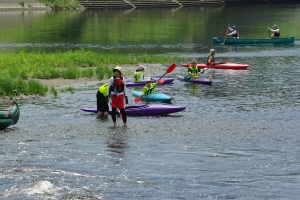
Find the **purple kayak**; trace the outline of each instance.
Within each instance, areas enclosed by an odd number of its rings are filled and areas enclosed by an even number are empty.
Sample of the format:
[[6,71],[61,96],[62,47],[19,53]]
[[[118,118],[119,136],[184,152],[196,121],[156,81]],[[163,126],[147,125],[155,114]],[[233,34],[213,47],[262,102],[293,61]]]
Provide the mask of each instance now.
[[[145,81],[141,81],[143,82],[126,82],[126,87],[131,87],[140,86],[144,86],[146,85]],[[159,84],[168,84],[174,81],[174,78],[161,78],[162,81],[163,79],[163,82]],[[153,83],[157,81],[156,80],[160,79],[159,78],[151,78],[151,79]]]
[[208,79],[201,77],[196,78],[198,79],[190,79],[187,81],[184,80],[184,76],[176,75],[180,80],[187,82],[189,82],[201,84],[212,84],[212,81]]
[[[141,104],[143,105],[139,105],[127,106],[125,107],[126,115],[129,116],[145,116],[160,115],[164,115],[172,113],[179,112],[185,109],[185,106],[166,105],[162,104]],[[82,111],[88,112],[97,113],[97,108],[81,108]],[[111,114],[111,109],[110,107],[109,114]]]

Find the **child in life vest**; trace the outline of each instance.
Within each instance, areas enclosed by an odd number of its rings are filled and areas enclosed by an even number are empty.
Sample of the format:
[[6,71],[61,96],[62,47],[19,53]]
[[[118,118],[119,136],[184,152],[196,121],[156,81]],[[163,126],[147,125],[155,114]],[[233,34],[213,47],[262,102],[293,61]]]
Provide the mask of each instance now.
[[126,115],[124,102],[124,100],[127,105],[128,103],[128,99],[127,95],[126,82],[122,75],[122,68],[118,66],[113,69],[114,76],[109,79],[109,86],[108,84],[109,89],[107,93],[108,98],[111,98],[112,115],[112,119],[114,124],[114,127],[116,127],[116,111],[118,107],[122,115],[122,119],[125,127],[126,125],[127,127],[127,117]]
[[151,78],[147,78],[146,79],[145,78],[146,84],[143,89],[142,94],[140,98],[142,98],[142,97],[150,94],[154,94],[155,92],[154,90],[157,86],[159,82],[158,83],[158,79],[155,83],[152,83]]
[[145,67],[142,65],[141,64],[134,74],[134,82],[139,82],[144,81],[144,71],[146,67]]
[[96,94],[97,104],[97,110],[98,112],[97,119],[102,119],[100,118],[107,119],[108,119],[108,114],[109,108],[107,99],[108,83],[101,85],[98,89]]

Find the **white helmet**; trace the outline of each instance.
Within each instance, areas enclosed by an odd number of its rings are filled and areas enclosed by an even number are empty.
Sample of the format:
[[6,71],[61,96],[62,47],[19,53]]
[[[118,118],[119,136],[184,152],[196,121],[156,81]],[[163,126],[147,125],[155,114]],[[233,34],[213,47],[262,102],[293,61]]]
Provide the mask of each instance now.
[[210,49],[210,53],[212,53],[216,51],[214,49]]
[[117,70],[122,74],[122,68],[118,66],[117,66],[113,69],[113,73],[116,69]]
[[146,83],[147,82],[151,82],[152,81],[150,77],[146,77],[148,78],[145,78]]

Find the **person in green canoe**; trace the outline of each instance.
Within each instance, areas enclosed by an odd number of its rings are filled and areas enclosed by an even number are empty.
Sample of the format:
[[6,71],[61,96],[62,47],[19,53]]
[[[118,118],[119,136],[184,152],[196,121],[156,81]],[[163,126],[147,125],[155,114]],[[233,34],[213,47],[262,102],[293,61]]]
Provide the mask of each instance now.
[[273,32],[273,34],[269,37],[272,39],[279,39],[280,37],[280,31],[277,25],[275,23],[272,28],[274,29],[272,29],[268,28],[268,30]]
[[159,81],[154,82],[156,83],[152,83],[151,78],[147,78],[145,79],[146,83],[146,84],[143,89],[142,94],[140,98],[142,98],[142,97],[150,94],[154,94],[154,90],[157,86],[159,82]]
[[191,78],[195,79],[199,77],[198,75],[199,71],[202,75],[204,72],[204,70],[201,71],[200,68],[197,67],[197,62],[194,58],[191,62],[191,66],[188,68],[187,75],[193,77]]
[[235,39],[239,39],[239,31],[238,33],[237,28],[234,24],[232,27],[228,26],[228,30],[232,32],[226,35],[231,36]]
[[146,67],[145,67],[142,65],[140,65],[134,74],[134,82],[139,82],[144,81],[144,71]]

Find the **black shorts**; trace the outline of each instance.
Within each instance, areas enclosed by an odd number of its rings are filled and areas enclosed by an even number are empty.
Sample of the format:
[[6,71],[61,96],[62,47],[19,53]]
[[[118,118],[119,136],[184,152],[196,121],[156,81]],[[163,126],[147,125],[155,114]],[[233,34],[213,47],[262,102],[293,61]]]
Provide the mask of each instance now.
[[107,102],[106,99],[103,94],[98,91],[97,92],[96,96],[97,100],[97,111],[103,112],[107,112],[109,111],[109,107]]

